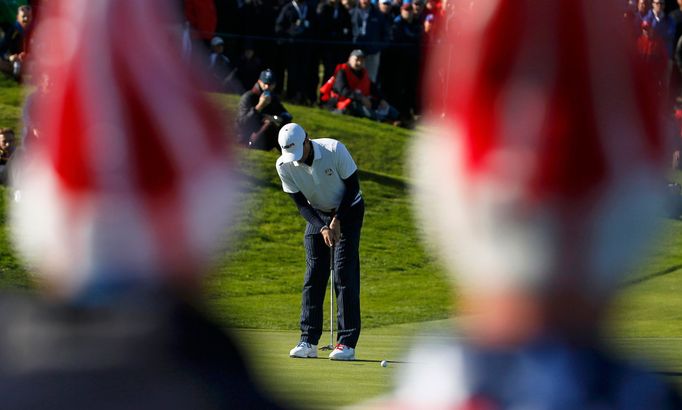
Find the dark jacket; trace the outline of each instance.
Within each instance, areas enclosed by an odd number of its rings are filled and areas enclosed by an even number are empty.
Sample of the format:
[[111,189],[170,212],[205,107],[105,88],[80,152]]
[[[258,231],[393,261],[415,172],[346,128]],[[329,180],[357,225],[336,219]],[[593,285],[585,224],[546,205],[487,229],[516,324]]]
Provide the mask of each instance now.
[[343,6],[339,4],[335,6],[327,3],[321,3],[318,7],[318,17],[319,35],[321,39],[332,41],[345,41],[350,42],[352,39],[352,32],[351,17],[349,11]]
[[7,60],[10,55],[18,54],[26,50],[26,42],[27,34],[23,27],[17,22],[15,23],[0,41],[0,58]]
[[290,2],[283,7],[276,21],[275,28],[275,33],[279,36],[287,38],[308,38],[312,37],[315,29],[316,17],[316,9],[307,1],[299,3],[299,9],[304,15],[303,19],[292,2]]
[[168,293],[158,292],[136,292],[116,299],[116,303],[88,306],[60,304],[29,297],[5,297],[0,300],[0,392],[3,409],[177,409],[279,408],[262,395],[256,387],[237,346],[225,332],[193,307]]
[[240,99],[237,120],[237,124],[240,134],[248,138],[252,132],[256,132],[262,125],[266,115],[274,116],[275,115],[280,116],[285,113],[288,113],[276,94],[272,94],[271,101],[261,112],[256,111],[255,107],[258,103],[262,92],[257,82],[252,89],[242,94]]
[[359,49],[360,48],[367,54],[374,54],[380,51],[391,38],[390,29],[390,22],[375,6],[370,4],[366,20],[364,17],[364,13],[358,6],[350,11],[353,30],[354,41]]

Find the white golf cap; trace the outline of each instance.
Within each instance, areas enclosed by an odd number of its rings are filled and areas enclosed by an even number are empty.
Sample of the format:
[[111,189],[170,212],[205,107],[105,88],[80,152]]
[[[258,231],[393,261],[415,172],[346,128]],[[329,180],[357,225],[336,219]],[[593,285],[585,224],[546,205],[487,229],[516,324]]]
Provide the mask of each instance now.
[[224,43],[223,39],[221,37],[217,36],[216,36],[212,38],[211,43],[210,41],[211,46],[223,45]]
[[306,137],[306,132],[301,126],[295,123],[290,123],[281,128],[278,137],[278,142],[282,150],[281,161],[284,162],[288,162],[297,161],[301,159],[303,155],[303,143]]

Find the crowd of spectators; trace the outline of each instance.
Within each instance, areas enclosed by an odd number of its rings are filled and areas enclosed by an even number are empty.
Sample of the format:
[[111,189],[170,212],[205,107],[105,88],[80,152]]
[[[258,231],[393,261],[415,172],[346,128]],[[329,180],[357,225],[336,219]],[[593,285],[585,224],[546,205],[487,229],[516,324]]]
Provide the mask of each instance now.
[[[278,82],[282,98],[286,101],[310,106],[319,104],[319,88],[334,75],[339,65],[347,61],[352,50],[361,49],[364,55],[364,65],[372,81],[381,91],[383,97],[395,107],[404,123],[411,124],[420,113],[419,94],[419,82],[423,49],[434,41],[433,26],[447,19],[445,3],[440,0],[240,0],[236,1],[204,0],[183,0],[182,5],[186,22],[184,43],[189,47],[211,47],[212,38],[223,45],[225,59],[230,62],[230,69],[222,69],[221,84],[225,73],[231,73],[235,81],[228,87],[231,92],[240,93],[252,89],[262,69],[271,69]],[[216,64],[213,55],[209,64]]]
[[678,0],[674,2],[662,0],[628,0],[624,14],[626,26],[630,28],[637,55],[643,64],[644,70],[651,80],[652,91],[658,95],[662,104],[662,111],[672,128],[671,133],[674,138],[674,149],[672,163],[672,168],[679,169],[679,159],[682,148],[682,9],[682,0]]
[[[263,70],[270,69],[277,80],[278,91],[283,101],[312,106],[319,104],[338,111],[336,104],[329,104],[319,89],[334,80],[341,65],[348,62],[351,50],[362,50],[364,68],[368,72],[374,102],[387,102],[397,113],[401,123],[411,125],[421,112],[420,80],[424,52],[439,42],[437,27],[442,26],[446,31],[457,24],[458,8],[475,3],[441,0],[175,0],[180,18],[178,24],[184,55],[197,65],[210,70],[218,91],[241,94],[254,89]],[[681,0],[624,0],[626,29],[631,31],[638,54],[651,74],[653,87],[665,102],[665,113],[677,111],[677,118],[682,118],[682,21]],[[11,0],[16,12],[9,21],[9,13],[3,9],[4,21],[0,21],[0,71],[20,79],[29,46],[29,40],[39,1]],[[358,110],[347,111],[377,119],[377,114],[368,115],[361,105]]]

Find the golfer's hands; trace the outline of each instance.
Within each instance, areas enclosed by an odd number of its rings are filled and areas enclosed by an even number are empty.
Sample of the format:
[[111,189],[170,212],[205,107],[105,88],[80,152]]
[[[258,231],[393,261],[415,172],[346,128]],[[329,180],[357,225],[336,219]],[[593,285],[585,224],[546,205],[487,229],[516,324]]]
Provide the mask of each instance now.
[[328,247],[332,247],[334,244],[334,237],[331,228],[327,227],[324,227],[321,232],[323,239],[325,243]]
[[339,220],[335,217],[334,217],[331,222],[329,226],[332,233],[334,237],[334,243],[336,243],[340,241],[341,237],[341,224]]

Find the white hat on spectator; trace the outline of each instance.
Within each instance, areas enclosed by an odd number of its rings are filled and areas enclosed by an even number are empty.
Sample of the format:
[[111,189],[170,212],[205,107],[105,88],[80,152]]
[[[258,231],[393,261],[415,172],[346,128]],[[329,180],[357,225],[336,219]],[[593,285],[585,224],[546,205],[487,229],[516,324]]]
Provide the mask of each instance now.
[[211,46],[216,46],[225,44],[222,38],[218,36],[214,36],[211,41]]

